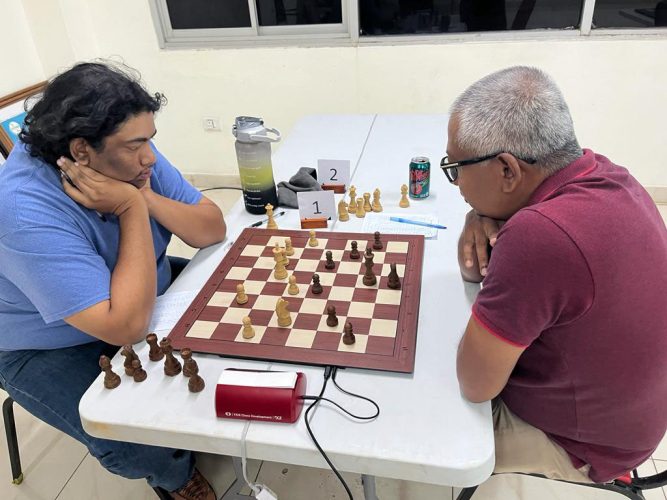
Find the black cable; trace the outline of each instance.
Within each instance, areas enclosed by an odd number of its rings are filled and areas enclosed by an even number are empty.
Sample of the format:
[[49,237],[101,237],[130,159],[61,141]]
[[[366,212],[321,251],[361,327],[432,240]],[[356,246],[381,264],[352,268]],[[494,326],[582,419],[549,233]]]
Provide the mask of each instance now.
[[356,419],[361,420],[371,420],[376,418],[379,414],[379,409],[374,415],[370,416],[359,416],[352,413],[334,401],[327,398],[314,396],[304,396],[300,399],[306,400],[310,400],[325,401],[332,404],[348,415]]
[[319,404],[326,389],[328,381],[331,376],[332,368],[328,366],[325,368],[324,381],[319,396],[315,397],[311,396],[304,396],[303,399],[309,398],[313,398],[314,400],[306,410],[304,418],[307,430],[314,444],[329,466],[343,486],[350,500],[354,500],[352,494],[347,484],[319,444],[313,433],[309,423],[309,412],[318,404]]
[[344,389],[338,384],[336,380],[336,376],[338,372],[338,368],[334,366],[332,377],[332,381],[336,388],[340,391],[347,395],[367,401],[373,405],[376,409],[375,415],[368,417],[361,417],[355,416],[343,409],[347,413],[355,418],[365,420],[370,420],[374,419],[378,417],[380,413],[380,409],[376,402],[367,397],[348,391]]
[[242,188],[236,187],[211,187],[213,188],[208,188],[199,190],[200,192],[204,192],[214,190],[222,190],[226,189],[231,190],[241,190],[242,192]]

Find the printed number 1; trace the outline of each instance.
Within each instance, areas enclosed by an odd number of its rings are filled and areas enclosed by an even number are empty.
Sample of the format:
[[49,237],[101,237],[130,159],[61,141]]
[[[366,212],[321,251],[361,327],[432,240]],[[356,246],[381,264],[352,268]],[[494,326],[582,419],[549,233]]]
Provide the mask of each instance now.
[[319,203],[320,202],[316,201],[312,204],[315,205],[315,210],[314,214],[319,214],[323,213],[319,210]]
[[334,168],[330,168],[330,171],[333,172],[333,173],[330,179],[332,181],[337,181],[338,179],[336,178],[337,174],[337,170]]

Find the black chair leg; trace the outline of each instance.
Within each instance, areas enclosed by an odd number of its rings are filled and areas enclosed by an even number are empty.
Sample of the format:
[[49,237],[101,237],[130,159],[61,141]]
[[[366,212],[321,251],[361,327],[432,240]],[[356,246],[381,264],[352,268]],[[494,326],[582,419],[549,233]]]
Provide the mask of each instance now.
[[160,487],[153,487],[153,489],[156,494],[160,500],[173,500],[173,498],[167,491]]
[[8,447],[11,468],[12,472],[13,484],[20,484],[23,480],[23,475],[20,460],[20,458],[13,407],[14,400],[11,397],[7,397],[3,404],[3,417]]
[[457,500],[470,500],[478,487],[479,486],[472,486],[474,487],[469,487],[462,490],[457,497]]

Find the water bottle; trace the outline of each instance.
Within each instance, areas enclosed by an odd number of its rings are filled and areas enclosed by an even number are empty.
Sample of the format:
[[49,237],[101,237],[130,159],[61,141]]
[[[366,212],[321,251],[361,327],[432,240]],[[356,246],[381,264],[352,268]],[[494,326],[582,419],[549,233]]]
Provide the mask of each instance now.
[[[269,203],[276,207],[278,206],[276,187],[273,176],[271,157],[271,142],[278,142],[281,137],[279,132],[275,129],[265,127],[262,118],[242,116],[236,118],[232,131],[236,138],[235,145],[245,206],[247,211],[253,214],[266,214],[265,205]],[[266,134],[273,134],[274,138]]]

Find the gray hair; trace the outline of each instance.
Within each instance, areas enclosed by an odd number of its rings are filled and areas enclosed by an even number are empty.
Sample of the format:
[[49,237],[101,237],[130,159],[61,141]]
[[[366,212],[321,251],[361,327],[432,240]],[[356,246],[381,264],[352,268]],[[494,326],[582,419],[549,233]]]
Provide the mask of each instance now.
[[562,94],[551,77],[539,69],[525,66],[515,66],[490,74],[473,84],[460,95],[451,107],[450,114],[457,117],[459,126],[457,139],[458,145],[476,157],[501,152],[509,152],[519,158],[537,160],[537,166],[552,173],[568,165],[583,154],[574,132],[572,119]]

